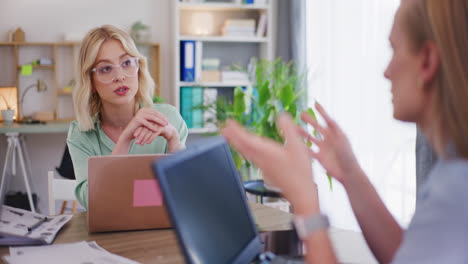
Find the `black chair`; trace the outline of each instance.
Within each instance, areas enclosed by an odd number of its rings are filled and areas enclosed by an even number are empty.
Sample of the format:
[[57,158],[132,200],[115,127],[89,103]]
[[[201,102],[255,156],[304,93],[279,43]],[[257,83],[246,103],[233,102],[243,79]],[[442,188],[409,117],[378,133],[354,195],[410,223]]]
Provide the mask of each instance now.
[[[75,180],[76,179],[74,171],[73,163],[69,152],[68,146],[69,145],[65,144],[65,148],[63,156],[61,161],[60,166],[55,168],[58,173],[63,177],[71,180]],[[67,201],[63,201],[60,212],[60,215],[64,213],[67,206]],[[76,211],[77,205],[77,201],[73,201],[71,211],[73,215]]]
[[68,148],[67,144],[66,143],[64,153],[59,167],[56,167],[57,172],[63,177],[66,178],[73,180],[77,179],[75,177],[75,176],[73,164]]

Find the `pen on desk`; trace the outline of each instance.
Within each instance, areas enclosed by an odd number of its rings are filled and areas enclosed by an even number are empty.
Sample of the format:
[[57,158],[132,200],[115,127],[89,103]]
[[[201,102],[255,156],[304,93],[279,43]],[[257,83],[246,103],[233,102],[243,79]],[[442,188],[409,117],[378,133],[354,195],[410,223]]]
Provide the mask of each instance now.
[[49,218],[45,217],[43,218],[34,224],[27,228],[28,230],[28,232],[30,232],[39,226],[43,223],[47,221],[48,219]]

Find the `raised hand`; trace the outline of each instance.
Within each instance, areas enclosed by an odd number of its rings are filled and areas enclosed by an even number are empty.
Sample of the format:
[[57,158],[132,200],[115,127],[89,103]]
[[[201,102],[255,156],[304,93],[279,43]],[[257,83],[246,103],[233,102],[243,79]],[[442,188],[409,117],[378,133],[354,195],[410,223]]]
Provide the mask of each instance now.
[[355,172],[360,171],[359,165],[353,152],[349,141],[346,136],[335,121],[329,117],[329,116],[320,104],[316,104],[316,108],[321,116],[325,119],[326,126],[319,125],[317,121],[306,112],[301,113],[301,119],[312,126],[320,135],[320,137],[315,137],[309,134],[304,129],[299,129],[300,134],[308,140],[315,144],[318,148],[317,152],[310,150],[309,155],[313,158],[318,160],[329,175],[333,177],[342,183],[346,179],[347,175],[351,175]]
[[282,145],[270,139],[260,137],[249,132],[244,128],[233,120],[229,120],[225,128],[222,133],[233,147],[247,159],[251,161],[262,170],[264,177],[270,179],[274,185],[280,188],[283,194],[294,206],[298,207],[306,202],[307,207],[311,205],[318,211],[318,205],[315,201],[317,195],[311,167],[311,159],[309,155],[307,146],[304,144],[297,125],[293,121],[289,115],[283,113],[278,120],[278,124],[283,134],[286,144]]

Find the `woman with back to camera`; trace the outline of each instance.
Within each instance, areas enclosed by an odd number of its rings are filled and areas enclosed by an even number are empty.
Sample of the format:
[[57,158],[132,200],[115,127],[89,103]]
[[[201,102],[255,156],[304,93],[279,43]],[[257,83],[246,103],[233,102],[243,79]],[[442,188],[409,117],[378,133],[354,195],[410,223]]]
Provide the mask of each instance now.
[[155,84],[149,73],[147,60],[137,49],[135,44],[127,33],[113,26],[107,25],[91,30],[83,39],[77,64],[77,74],[73,97],[74,107],[77,120],[71,123],[68,134],[67,142],[73,163],[77,182],[75,193],[78,200],[86,209],[88,205],[88,187],[87,174],[88,168],[87,159],[91,156],[131,154],[146,154],[174,152],[184,147],[188,132],[187,127],[179,113],[173,106],[166,104],[152,104],[152,97]]
[[[418,194],[416,211],[407,230],[401,228],[385,206],[355,158],[348,140],[335,121],[331,119],[320,105],[316,105],[327,126],[321,125],[304,112],[301,117],[321,134],[321,138],[314,137],[293,123],[289,116],[283,115],[278,122],[287,143],[283,147],[270,140],[254,136],[233,121],[229,122],[223,133],[234,147],[263,170],[265,176],[281,189],[294,208],[296,226],[303,229],[297,232],[305,242],[309,253],[306,257],[308,263],[337,263],[326,229],[327,224],[326,217],[321,215],[310,165],[310,158],[317,159],[328,172],[344,186],[367,243],[378,261],[382,263],[468,263],[468,229],[466,225],[468,221],[468,146],[468,63],[468,0],[403,0],[395,16],[390,38],[393,56],[384,75],[392,84],[393,115],[398,120],[415,123],[421,128],[440,158],[434,167]],[[303,138],[317,145],[318,151],[312,151],[305,146]]]

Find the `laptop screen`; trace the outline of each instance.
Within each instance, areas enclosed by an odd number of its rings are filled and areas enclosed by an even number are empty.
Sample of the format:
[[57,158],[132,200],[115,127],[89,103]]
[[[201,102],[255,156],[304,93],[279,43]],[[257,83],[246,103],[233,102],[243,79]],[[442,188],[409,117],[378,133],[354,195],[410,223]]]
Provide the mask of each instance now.
[[[229,148],[223,138],[218,138],[202,142],[188,149],[156,162],[155,167],[172,221],[175,227],[182,247],[189,263],[234,263],[242,253],[252,247],[252,242],[259,238],[245,199],[245,195],[232,159]],[[255,245],[255,250],[261,251],[260,246]],[[261,252],[253,252],[253,256]]]

